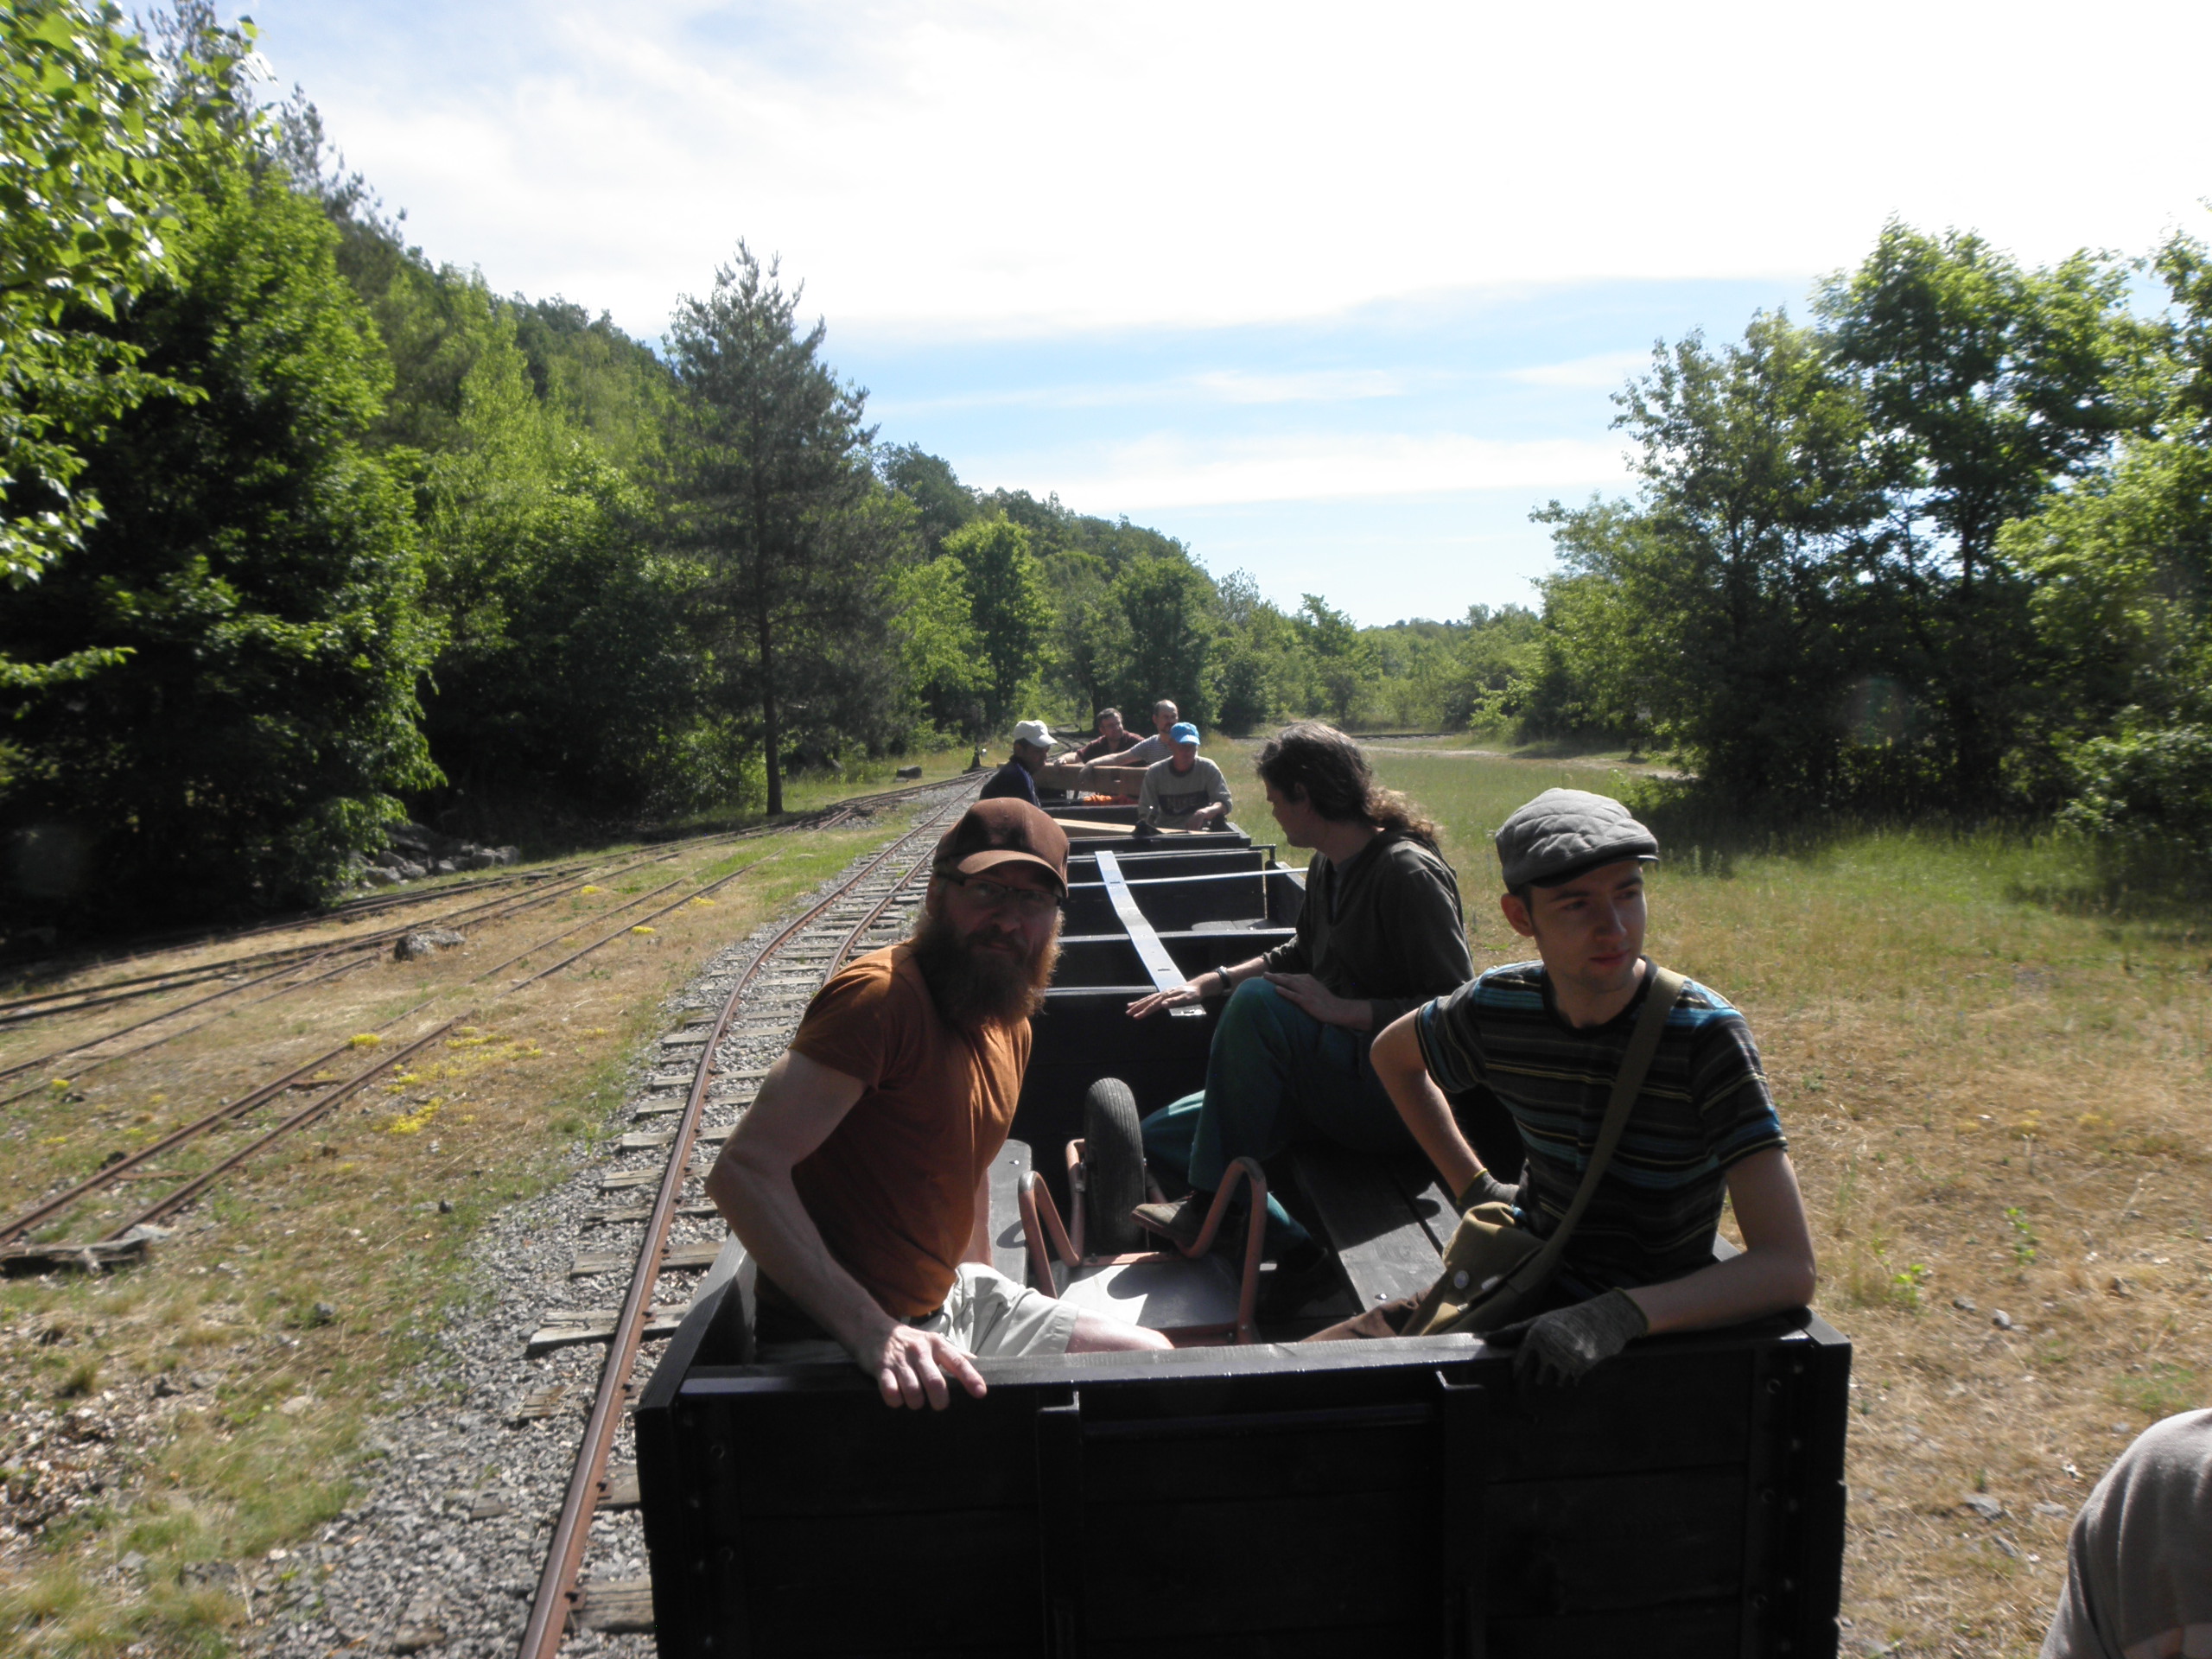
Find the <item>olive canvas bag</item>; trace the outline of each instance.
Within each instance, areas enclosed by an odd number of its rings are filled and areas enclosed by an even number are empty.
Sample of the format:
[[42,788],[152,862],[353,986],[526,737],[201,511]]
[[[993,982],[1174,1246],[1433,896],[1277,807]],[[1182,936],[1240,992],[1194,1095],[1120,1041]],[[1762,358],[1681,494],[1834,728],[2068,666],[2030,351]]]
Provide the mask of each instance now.
[[1498,1201],[1474,1205],[1462,1217],[1444,1252],[1444,1273],[1417,1301],[1401,1330],[1405,1336],[1483,1332],[1497,1329],[1520,1317],[1548,1283],[1563,1256],[1565,1247],[1595,1194],[1648,1073],[1666,1021],[1685,983],[1682,975],[1654,964],[1641,1014],[1623,1058],[1588,1163],[1570,1206],[1549,1239],[1540,1242],[1514,1219],[1513,1207]]

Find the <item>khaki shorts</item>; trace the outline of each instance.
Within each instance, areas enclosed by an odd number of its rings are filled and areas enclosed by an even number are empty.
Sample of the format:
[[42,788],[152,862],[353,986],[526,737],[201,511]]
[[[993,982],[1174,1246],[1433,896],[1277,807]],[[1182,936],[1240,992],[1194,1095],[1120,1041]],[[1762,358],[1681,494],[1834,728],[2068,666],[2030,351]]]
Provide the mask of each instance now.
[[[1076,1307],[1018,1283],[991,1268],[976,1263],[962,1263],[944,1306],[931,1316],[903,1320],[909,1326],[944,1337],[973,1357],[995,1358],[1065,1353],[1078,1316]],[[832,1340],[814,1339],[762,1343],[759,1357],[763,1363],[781,1363],[849,1359],[845,1349]]]

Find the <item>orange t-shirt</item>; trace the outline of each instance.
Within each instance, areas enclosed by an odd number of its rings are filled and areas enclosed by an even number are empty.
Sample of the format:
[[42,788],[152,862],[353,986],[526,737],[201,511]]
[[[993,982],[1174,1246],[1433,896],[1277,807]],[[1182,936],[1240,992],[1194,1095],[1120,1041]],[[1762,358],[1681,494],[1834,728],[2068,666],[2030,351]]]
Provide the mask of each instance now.
[[895,1318],[919,1317],[942,1306],[973,1229],[975,1189],[1007,1137],[1033,1040],[1027,1020],[969,1035],[943,1020],[912,957],[911,942],[861,956],[832,977],[815,997],[790,1047],[811,1060],[861,1081],[864,1091],[829,1139],[792,1171],[798,1194],[832,1255]]

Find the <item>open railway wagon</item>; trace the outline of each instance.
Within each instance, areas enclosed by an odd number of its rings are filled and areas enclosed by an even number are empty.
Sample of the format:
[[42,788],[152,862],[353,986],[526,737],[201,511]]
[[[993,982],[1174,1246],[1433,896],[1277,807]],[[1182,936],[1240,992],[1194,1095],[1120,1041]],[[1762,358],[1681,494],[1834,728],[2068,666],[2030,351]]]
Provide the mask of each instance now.
[[[1643,1339],[1563,1393],[1517,1391],[1509,1352],[1471,1336],[1301,1345],[1294,1338],[1370,1301],[1428,1283],[1452,1217],[1425,1171],[1335,1153],[1269,1160],[1271,1188],[1336,1247],[1343,1282],[1290,1319],[1262,1323],[1257,1342],[982,1363],[990,1392],[937,1413],[888,1410],[855,1367],[750,1364],[751,1272],[734,1240],[724,1250],[639,1402],[636,1444],[662,1655],[1437,1655],[1570,1658],[1836,1654],[1850,1344],[1809,1312],[1693,1336]],[[1102,1074],[1125,1078],[1144,1111],[1200,1085],[1214,1011],[1131,1027],[1122,1012],[1132,997],[1287,938],[1303,890],[1267,849],[1096,843],[1075,849],[1062,952],[1010,1143],[993,1174],[993,1237],[1001,1269],[1039,1283],[1017,1203],[1033,1147],[1059,1208],[1071,1210],[1065,1143],[1084,1134],[1084,1090]]]

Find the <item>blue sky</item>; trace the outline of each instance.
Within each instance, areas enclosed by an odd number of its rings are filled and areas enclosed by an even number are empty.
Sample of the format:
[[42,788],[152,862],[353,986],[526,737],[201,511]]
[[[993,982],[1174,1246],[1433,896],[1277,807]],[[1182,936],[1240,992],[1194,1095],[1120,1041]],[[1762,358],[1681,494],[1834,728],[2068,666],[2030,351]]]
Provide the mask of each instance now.
[[1530,599],[1549,547],[1529,508],[1626,486],[1609,397],[1662,336],[1734,334],[1759,306],[1799,310],[1817,276],[1857,261],[1891,213],[1927,226],[1971,226],[2032,261],[2089,245],[2140,253],[2176,226],[2204,232],[2212,163],[2196,77],[2212,54],[2212,6],[2131,0],[2097,8],[1868,0],[1847,11],[1706,0],[1541,10],[1476,0],[1371,9],[1158,0],[730,4],[711,0],[270,0],[251,8],[278,86],[304,85],[338,142],[435,258],[480,268],[495,289],[581,301],[650,338],[741,236],[804,282],[838,369],[867,387],[884,436],[943,454],[969,483],[1025,488],[1177,534],[1217,574],[1244,568],[1284,603],[1316,590],[1367,623]]

